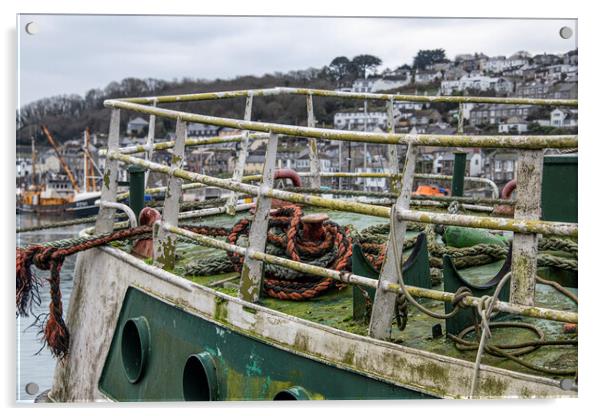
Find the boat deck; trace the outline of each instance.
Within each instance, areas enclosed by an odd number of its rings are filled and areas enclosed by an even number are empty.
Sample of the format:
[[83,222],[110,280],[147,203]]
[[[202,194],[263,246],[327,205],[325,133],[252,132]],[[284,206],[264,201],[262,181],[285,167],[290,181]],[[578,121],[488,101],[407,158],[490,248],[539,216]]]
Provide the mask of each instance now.
[[[302,302],[280,300],[263,296],[259,303],[263,306],[304,319],[360,335],[368,335],[368,320],[356,321],[353,317],[353,304],[352,287],[348,286],[340,290],[335,289],[319,297]],[[445,335],[445,321],[430,317],[410,306],[407,326],[402,332],[393,323],[392,341],[406,346],[473,362],[477,351],[461,351]],[[238,273],[219,274],[210,276],[184,276],[184,266],[224,253],[217,250],[197,245],[180,242],[176,252],[178,260],[175,272],[198,284],[208,286],[232,296],[237,296]],[[561,345],[559,346],[545,346],[519,357],[533,364],[554,369],[568,369],[577,367],[577,347]],[[577,306],[573,301],[550,286],[537,283],[536,294],[536,306],[576,312]],[[577,335],[563,333],[563,323],[532,318],[503,316],[496,320],[528,323],[536,325],[545,335],[546,340],[575,339]],[[536,335],[527,329],[517,328],[494,328],[492,332],[491,342],[495,344],[512,344],[536,340]],[[461,270],[462,277],[474,284],[483,284],[492,278],[501,268],[503,260],[485,265]],[[387,222],[384,220],[364,215],[338,212],[328,212],[330,219],[342,225],[352,225],[359,230],[372,225]],[[484,354],[482,363],[497,367],[529,374],[547,376],[551,375],[527,368],[507,358]],[[239,214],[234,218],[227,216],[210,217],[203,220],[203,225],[222,226],[229,227],[240,218],[244,218],[248,214]],[[438,313],[444,313],[444,303],[421,298],[420,303]],[[443,335],[433,339],[433,326],[441,324]],[[465,339],[475,342],[475,334],[470,332]],[[432,289],[443,290],[443,283],[438,283]],[[550,276],[549,270],[541,269],[542,275]],[[308,213],[319,211],[305,208],[303,212]],[[411,250],[406,250],[403,255],[408,255]],[[417,233],[407,232],[408,237]],[[577,289],[568,289],[577,294]],[[561,378],[567,376],[555,376]]]

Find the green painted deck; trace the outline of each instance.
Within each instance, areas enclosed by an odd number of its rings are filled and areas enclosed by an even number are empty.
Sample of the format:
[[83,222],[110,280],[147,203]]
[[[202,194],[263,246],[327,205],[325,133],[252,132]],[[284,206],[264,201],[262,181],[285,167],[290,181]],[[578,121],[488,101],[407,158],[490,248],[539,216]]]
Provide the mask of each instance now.
[[[305,302],[284,301],[266,297],[261,298],[260,304],[269,308],[304,319],[360,335],[367,335],[367,322],[353,321],[352,286],[339,291],[335,290],[317,298]],[[404,331],[399,331],[394,324],[393,342],[414,348],[474,362],[475,351],[458,351],[453,342],[445,337],[445,321],[432,318],[410,307],[408,323]],[[577,364],[577,349],[573,346],[544,346],[535,351],[520,357],[536,365],[558,369],[576,368]],[[224,253],[218,250],[180,242],[177,249],[178,261],[174,272],[183,276],[183,266]],[[572,301],[549,286],[537,284],[536,306],[575,311],[578,307]],[[528,318],[504,316],[501,320],[532,323],[539,327],[545,334],[545,339],[569,339],[576,338],[576,334],[563,334],[563,323]],[[353,225],[358,231],[371,225],[387,222],[385,220],[359,214],[336,212],[328,212],[330,219],[342,225]],[[491,342],[504,344],[534,340],[536,335],[525,329],[500,328],[491,330],[493,334]],[[503,260],[490,264],[460,271],[463,277],[475,284],[485,283],[500,270]],[[236,273],[209,276],[184,276],[203,286],[232,276],[233,280],[213,288],[236,297],[238,281]],[[482,363],[502,368],[530,374],[543,375],[547,374],[528,369],[508,359],[485,354]],[[230,227],[234,223],[249,214],[240,214],[235,217],[222,216],[204,219],[202,223],[206,225]],[[439,313],[444,311],[442,302],[423,299],[422,304]],[[435,324],[441,324],[444,336],[433,339],[432,329]],[[554,273],[549,270],[541,269],[542,277],[550,278]],[[304,209],[305,213],[324,212],[323,210]],[[474,333],[468,335],[467,340],[474,341]],[[432,288],[442,290],[444,285],[440,284]],[[569,289],[576,293],[577,289]],[[408,236],[415,234],[409,232]]]

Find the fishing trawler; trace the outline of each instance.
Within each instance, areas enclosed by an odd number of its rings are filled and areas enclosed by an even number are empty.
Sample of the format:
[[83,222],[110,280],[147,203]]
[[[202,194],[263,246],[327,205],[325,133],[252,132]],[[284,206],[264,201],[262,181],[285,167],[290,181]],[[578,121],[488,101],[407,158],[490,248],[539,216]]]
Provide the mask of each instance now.
[[[460,118],[457,135],[398,134],[393,125],[393,106],[396,101],[475,103],[577,106],[576,100],[424,96],[361,93],[289,88],[266,89],[107,100],[104,105],[112,110],[99,214],[93,227],[84,230],[77,239],[25,248],[17,254],[17,305],[24,314],[36,281],[28,269],[32,264],[51,270],[50,287],[52,301],[44,332],[49,349],[59,358],[49,399],[58,402],[87,401],[272,400],[576,397],[577,393],[577,137],[572,135],[546,136],[477,136],[464,134]],[[424,174],[415,173],[416,157],[421,146],[515,149],[518,159],[514,199],[472,197],[464,195],[465,170],[460,152],[455,163],[450,195],[412,195]],[[389,130],[382,133],[315,128],[313,100],[324,98],[377,101],[388,105]],[[384,173],[319,172],[318,140],[364,142],[386,146],[389,166]],[[231,179],[222,179],[182,169],[188,147],[219,143],[240,142],[236,167]],[[176,121],[176,139],[171,142],[119,147],[120,110],[148,115],[152,126],[158,116]],[[307,127],[252,121],[253,97],[300,96],[307,98]],[[117,202],[117,172],[120,164],[168,176],[162,209],[144,206],[144,181],[131,180],[128,205]],[[377,203],[356,202],[362,191],[321,189],[322,178],[379,175],[387,179],[389,189]],[[239,120],[165,109],[162,104],[225,99],[246,99],[245,114]],[[305,174],[277,171],[278,140],[285,135],[309,145],[310,171]],[[233,195],[210,206],[183,209],[182,193],[205,185],[231,191]],[[63,321],[60,291],[60,266],[65,256],[78,253],[68,316]],[[238,136],[197,139],[186,138],[186,124],[195,122],[243,130]],[[243,175],[250,141],[268,140],[262,175]],[[169,149],[172,153],[171,166],[152,162],[151,153]],[[274,180],[292,180],[294,187],[277,188]],[[557,154],[546,156],[546,149],[558,149]],[[242,196],[253,198],[252,202],[239,202]]]
[[54,150],[65,175],[49,175],[43,183],[36,183],[36,175],[35,171],[36,159],[35,143],[32,135],[32,183],[29,187],[18,194],[17,207],[16,212],[22,214],[34,214],[42,216],[57,216],[80,217],[98,214],[98,207],[96,203],[100,197],[100,193],[97,189],[94,171],[96,167],[89,148],[90,140],[90,131],[85,129],[83,150],[84,154],[84,189],[81,189],[73,172],[60,153],[58,145],[46,126],[41,126],[42,131]]

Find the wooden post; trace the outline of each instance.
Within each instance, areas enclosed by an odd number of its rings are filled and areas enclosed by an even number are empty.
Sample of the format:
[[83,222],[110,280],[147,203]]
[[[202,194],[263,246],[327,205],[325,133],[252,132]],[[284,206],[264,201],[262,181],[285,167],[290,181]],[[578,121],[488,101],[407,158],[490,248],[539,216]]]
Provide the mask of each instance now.
[[278,135],[274,134],[270,134],[268,141],[263,169],[262,181],[257,199],[255,212],[249,235],[249,247],[246,253],[242,269],[239,290],[239,297],[244,300],[252,302],[258,301],[260,297],[262,284],[263,262],[252,258],[251,254],[255,252],[264,252],[266,244],[269,221],[269,214],[271,207],[272,199],[264,193],[273,188],[274,180],[275,166],[278,143]]
[[[395,303],[397,294],[384,290],[385,283],[398,283],[396,267],[396,263],[400,264],[402,260],[403,244],[405,236],[407,222],[403,220],[399,220],[396,216],[392,216],[392,222],[391,227],[395,227],[395,233],[398,238],[397,245],[399,248],[397,258],[394,254],[392,241],[393,229],[391,229],[387,246],[386,257],[380,272],[378,287],[376,291],[371,317],[369,329],[369,335],[374,338],[381,339],[386,339],[390,338],[392,321],[394,316]],[[397,200],[395,206],[397,212],[409,209],[412,190],[417,148],[413,143],[409,143],[403,170],[400,195]]]
[[[537,258],[538,246],[537,233],[520,233],[514,232],[512,254],[510,302],[533,307],[534,302],[537,267]],[[536,150],[532,151],[520,151],[516,168],[517,174],[516,201],[514,218],[518,220],[538,220],[541,214],[541,193],[543,162],[543,150]]]

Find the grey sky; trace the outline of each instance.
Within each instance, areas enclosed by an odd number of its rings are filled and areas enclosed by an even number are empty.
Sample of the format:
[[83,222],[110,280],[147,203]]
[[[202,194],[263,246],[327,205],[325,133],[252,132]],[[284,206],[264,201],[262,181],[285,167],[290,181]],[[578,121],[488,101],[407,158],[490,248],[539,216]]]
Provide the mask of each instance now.
[[[576,20],[568,20],[365,18],[316,18],[127,16],[43,15],[21,15],[18,26],[20,47],[20,100],[22,105],[40,98],[60,94],[83,94],[91,88],[103,88],[110,82],[129,77],[170,79],[185,77],[212,79],[302,69],[327,65],[336,56],[344,55],[350,58],[361,53],[374,54],[383,60],[383,68],[409,63],[419,49],[444,48],[450,58],[460,53],[483,52],[488,55],[509,55],[517,51],[560,53],[576,48],[576,36],[564,41],[559,35],[560,26],[570,26],[576,34]],[[34,35],[25,34],[25,25],[31,21],[38,23],[39,32]]]

